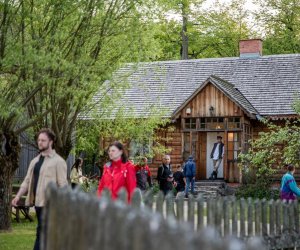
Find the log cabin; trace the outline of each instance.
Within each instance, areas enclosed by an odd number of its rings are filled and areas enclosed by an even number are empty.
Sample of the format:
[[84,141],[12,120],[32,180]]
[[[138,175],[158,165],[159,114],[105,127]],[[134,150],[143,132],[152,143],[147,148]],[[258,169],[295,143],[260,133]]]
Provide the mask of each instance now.
[[[141,63],[137,65],[129,64],[117,71],[116,78],[125,80],[129,87],[125,90],[120,101],[120,105],[133,108],[137,117],[145,118],[150,107],[154,106],[166,110],[166,116],[172,121],[170,125],[176,128],[171,132],[166,132],[163,136],[172,138],[164,145],[170,149],[172,164],[182,164],[188,155],[193,155],[195,159],[197,168],[196,175],[196,180],[203,180],[208,179],[213,169],[213,165],[210,155],[217,136],[222,136],[225,147],[224,157],[219,170],[218,177],[228,182],[241,182],[241,174],[237,164],[239,152],[246,152],[249,147],[249,139],[257,137],[259,132],[267,129],[261,121],[263,117],[277,124],[283,124],[287,120],[295,119],[297,115],[292,107],[293,100],[300,91],[300,54],[291,54],[262,56],[262,39],[250,39],[239,42],[240,57],[218,58]],[[157,168],[161,162],[161,155],[155,155],[149,164],[155,176]],[[137,150],[141,152],[145,149],[137,149],[138,145],[131,143],[129,153],[134,154]]]

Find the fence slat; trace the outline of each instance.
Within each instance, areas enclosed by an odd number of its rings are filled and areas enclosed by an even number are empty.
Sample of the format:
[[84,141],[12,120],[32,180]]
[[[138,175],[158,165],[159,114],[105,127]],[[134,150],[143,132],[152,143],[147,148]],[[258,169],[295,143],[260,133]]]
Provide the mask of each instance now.
[[266,199],[263,199],[261,202],[261,209],[262,215],[261,213],[262,229],[262,236],[267,236],[268,234],[267,216],[267,212],[268,210]]
[[156,212],[163,214],[163,210],[164,196],[163,192],[160,191],[157,196],[156,199]]
[[261,204],[260,200],[257,199],[255,202],[255,235],[257,236],[261,236],[261,225],[260,227],[261,221]]
[[237,203],[235,198],[233,198],[231,202],[232,204],[232,235],[234,236],[238,236],[238,211],[237,207],[238,203]]
[[248,205],[247,214],[248,212],[247,218],[247,222],[248,230],[247,235],[251,237],[252,235],[253,237],[253,218],[254,220],[253,211],[253,201],[251,197],[249,197],[247,201],[248,201],[247,207]]
[[182,192],[177,196],[176,201],[176,217],[178,221],[184,221],[184,193]]
[[270,220],[270,233],[269,233],[271,237],[275,235],[275,207],[274,200],[270,200],[268,204],[269,204],[269,208],[270,218],[269,222]]
[[166,202],[166,213],[168,217],[175,217],[174,206],[174,197],[172,192],[169,192],[165,198]]
[[246,236],[245,223],[245,216],[246,204],[244,198],[241,198],[240,201],[240,237],[243,238]]
[[199,194],[197,198],[197,229],[198,231],[202,229],[204,226],[204,202],[203,195],[201,194]]
[[223,204],[224,221],[224,236],[230,235],[230,220],[229,216],[230,210],[229,212],[230,204],[231,204],[226,197],[225,199],[224,197]]
[[193,228],[195,227],[195,201],[193,196],[191,194],[188,199],[188,221],[191,223]]
[[281,218],[282,206],[282,202],[279,200],[277,200],[275,204],[275,210],[276,220],[275,218],[276,224],[276,235],[280,235],[281,233]]

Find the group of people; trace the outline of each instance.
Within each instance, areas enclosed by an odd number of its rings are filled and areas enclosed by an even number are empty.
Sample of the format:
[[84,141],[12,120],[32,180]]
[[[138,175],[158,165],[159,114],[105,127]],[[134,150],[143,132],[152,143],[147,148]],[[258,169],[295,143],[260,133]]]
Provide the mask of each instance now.
[[[43,207],[45,206],[45,195],[47,186],[50,182],[54,183],[58,187],[62,187],[68,185],[67,174],[67,165],[65,160],[57,154],[53,148],[55,140],[55,135],[52,130],[47,128],[39,131],[38,136],[37,143],[40,153],[31,161],[25,178],[17,194],[12,201],[12,206],[17,207],[21,197],[27,193],[26,200],[26,206],[35,206],[38,224],[34,250],[40,249],[40,237]],[[108,148],[109,161],[104,164],[101,180],[99,182],[98,191],[97,193],[100,197],[104,189],[110,189],[113,199],[116,199],[121,188],[126,188],[128,195],[128,201],[130,202],[132,196],[133,190],[137,187],[144,191],[147,187],[147,183],[150,187],[153,185],[150,170],[147,164],[147,159],[142,156],[136,165],[127,158],[123,145],[119,142],[113,142]],[[160,189],[165,195],[169,192],[175,189],[177,193],[184,192],[187,197],[189,190],[194,194],[194,187],[196,171],[196,165],[191,155],[182,167],[178,165],[174,174],[171,165],[171,159],[169,155],[165,155],[162,160],[162,165],[158,168],[157,177]],[[286,200],[294,200],[300,196],[300,190],[297,185],[293,176],[296,168],[292,165],[287,165],[287,172],[282,179],[280,193],[281,199]],[[85,178],[82,174],[82,159],[78,158],[72,169],[70,178],[72,182],[73,187],[81,183]],[[224,153],[224,145],[219,137],[220,141],[215,145],[212,153],[212,157],[214,161],[214,177],[216,177],[217,170]]]
[[189,197],[188,196],[190,190],[192,194],[195,194],[194,186],[196,173],[196,165],[191,155],[188,159],[186,163],[185,161],[183,168],[181,165],[177,165],[175,173],[173,173],[170,162],[172,161],[169,155],[165,155],[162,160],[162,165],[158,168],[157,177],[158,184],[160,189],[165,195],[169,192],[175,189],[177,194],[183,192],[185,193],[185,197]]

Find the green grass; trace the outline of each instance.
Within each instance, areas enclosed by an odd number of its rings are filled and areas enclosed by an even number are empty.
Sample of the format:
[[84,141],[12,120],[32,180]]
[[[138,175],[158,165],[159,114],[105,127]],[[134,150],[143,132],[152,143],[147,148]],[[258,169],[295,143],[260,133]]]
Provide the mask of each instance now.
[[[0,249],[3,250],[32,250],[34,245],[36,234],[36,221],[32,222],[25,221],[22,217],[20,223],[18,223],[13,220],[12,223],[12,231],[8,232],[0,233]],[[35,218],[35,213],[31,215]]]

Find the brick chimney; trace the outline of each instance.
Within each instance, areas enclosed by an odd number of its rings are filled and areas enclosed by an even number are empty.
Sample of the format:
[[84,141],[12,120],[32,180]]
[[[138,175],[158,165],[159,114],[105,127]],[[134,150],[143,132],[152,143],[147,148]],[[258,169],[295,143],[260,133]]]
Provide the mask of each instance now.
[[262,56],[262,39],[249,39],[247,40],[240,40],[239,45],[240,57],[243,58],[253,58],[257,57]]

